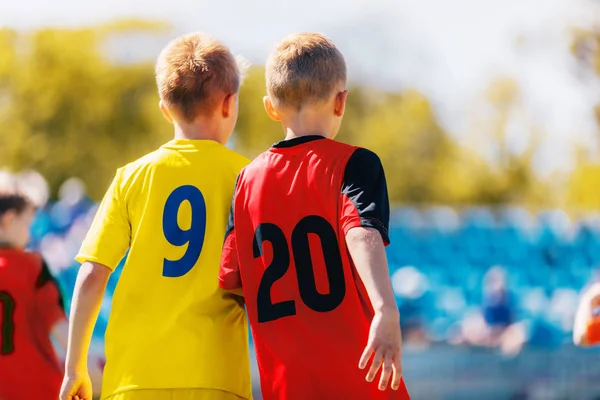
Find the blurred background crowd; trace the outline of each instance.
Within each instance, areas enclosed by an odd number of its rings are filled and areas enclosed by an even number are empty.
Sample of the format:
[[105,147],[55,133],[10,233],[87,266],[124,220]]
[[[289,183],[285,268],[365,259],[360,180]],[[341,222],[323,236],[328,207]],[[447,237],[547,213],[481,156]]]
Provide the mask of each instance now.
[[[392,281],[401,316],[405,346],[405,373],[413,391],[425,398],[523,398],[573,399],[574,387],[583,395],[600,394],[598,352],[593,349],[584,352],[572,346],[572,329],[579,291],[596,278],[600,265],[600,214],[592,213],[570,216],[562,210],[530,211],[524,208],[512,206],[450,208],[445,206],[403,206],[393,208],[390,231],[392,244],[387,248]],[[68,308],[79,265],[73,260],[99,204],[88,196],[85,183],[77,178],[70,178],[59,186],[57,199],[49,201],[49,184],[39,173],[30,170],[17,174],[21,185],[40,207],[32,227],[31,249],[41,252],[60,284]],[[94,347],[101,348],[110,311],[111,297],[122,269],[118,268],[109,281],[108,289],[94,333]],[[439,392],[442,382],[446,382],[443,390]],[[460,379],[466,380],[461,390]]]
[[[280,127],[268,119],[261,105],[265,90],[263,60],[273,41],[294,30],[320,31],[334,39],[348,60],[350,94],[339,140],[368,148],[378,153],[385,167],[392,204],[391,243],[387,251],[405,339],[404,374],[414,399],[600,399],[599,351],[576,349],[571,343],[573,317],[580,292],[600,271],[600,4],[591,0],[452,0],[377,0],[278,2],[234,2],[234,13],[225,2],[199,5],[182,0],[108,1],[97,4],[60,0],[51,4],[41,0],[0,3],[0,166],[15,174],[40,207],[32,229],[32,249],[41,251],[59,281],[68,307],[78,267],[73,260],[97,206],[116,169],[171,139],[171,128],[158,112],[152,61],[169,39],[185,31],[204,30],[217,36],[253,63],[241,88],[239,120],[230,146],[251,158],[282,137]],[[101,346],[112,294],[120,272],[113,275],[95,332],[96,346]]]

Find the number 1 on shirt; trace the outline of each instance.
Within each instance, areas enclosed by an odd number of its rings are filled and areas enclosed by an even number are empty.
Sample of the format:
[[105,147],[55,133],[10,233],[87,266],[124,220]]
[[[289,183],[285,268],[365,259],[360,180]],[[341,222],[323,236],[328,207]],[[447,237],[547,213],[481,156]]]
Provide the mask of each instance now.
[[[187,245],[186,253],[178,260],[172,260],[164,259],[163,270],[162,275],[166,277],[180,277],[186,274],[194,267],[201,253],[205,236],[206,226],[206,204],[203,196],[200,190],[194,186],[186,185],[177,188],[170,194],[166,202],[163,215],[163,227],[164,235],[167,241],[174,246],[179,247]],[[191,207],[191,219],[190,228],[186,230],[181,229],[178,222],[178,216],[180,207],[184,201],[188,201]]]

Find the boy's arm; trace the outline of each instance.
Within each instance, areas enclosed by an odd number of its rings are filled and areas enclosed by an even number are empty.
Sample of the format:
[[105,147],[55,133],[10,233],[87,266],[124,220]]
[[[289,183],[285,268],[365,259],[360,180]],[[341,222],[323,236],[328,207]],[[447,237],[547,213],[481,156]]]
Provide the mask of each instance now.
[[88,352],[93,330],[99,311],[110,274],[123,258],[130,244],[131,236],[131,226],[128,215],[126,202],[121,192],[123,169],[120,169],[104,197],[96,214],[86,237],[76,258],[82,265],[79,271],[72,300],[65,377],[61,391],[61,399],[87,398],[92,396],[92,388],[87,366],[88,362]]
[[580,346],[590,346],[589,338],[587,336],[587,328],[592,316],[592,311],[593,303],[600,303],[600,283],[595,283],[587,289],[586,289],[581,297],[575,318],[573,332],[573,340],[575,345]]
[[[51,274],[47,265],[42,259],[41,264],[41,271],[36,280],[36,302],[40,320],[43,322],[60,349],[60,353],[63,354],[67,351],[69,334],[69,324],[64,309],[64,303],[58,283]],[[90,375],[96,377],[96,383],[99,381],[97,377],[101,375],[100,366],[101,355],[95,354],[90,361]]]
[[356,149],[347,162],[341,192],[340,224],[345,236],[349,252],[359,276],[365,287],[374,311],[368,342],[359,362],[359,368],[364,369],[372,358],[372,362],[366,380],[372,382],[383,364],[383,368],[379,384],[379,390],[385,390],[392,377],[392,389],[396,390],[400,387],[402,372],[401,356],[402,342],[398,311],[390,279],[385,250],[384,246],[390,242],[388,234],[389,218],[389,203],[386,180],[382,165],[377,155],[365,149]]
[[66,351],[68,344],[68,339],[69,323],[66,317],[56,323],[53,327],[51,331],[51,335],[57,342],[61,349]]
[[387,314],[399,321],[399,314],[390,278],[386,255],[383,241],[380,232],[373,228],[356,227],[349,230],[346,236],[346,242],[353,262],[362,281],[365,286],[375,314]]
[[219,272],[219,286],[223,289],[237,296],[243,296],[242,283],[237,249],[236,234],[234,226],[234,213],[235,193],[237,189],[239,177],[235,185],[233,198],[230,210],[222,254]]
[[88,352],[95,323],[97,319],[107,283],[111,273],[111,269],[101,264],[90,262],[85,262],[80,269],[77,278],[74,291],[70,317],[69,340],[67,349],[66,368],[66,376],[87,375],[87,364]]
[[227,291],[234,295],[242,297],[244,296],[243,292],[241,276],[239,265],[235,232],[232,230],[227,236],[223,248],[220,268],[219,273],[219,285],[222,289]]
[[223,248],[219,273],[219,286],[223,289],[240,296],[243,296],[242,284],[237,252],[237,247],[236,243],[235,232],[231,231],[226,238]]
[[[88,363],[89,373],[93,386],[99,388],[101,384],[102,372],[102,366],[104,363],[104,357],[103,352],[96,351],[90,353]],[[51,332],[52,336],[66,353],[68,347],[69,329],[69,321],[65,318],[54,325],[54,327]]]
[[372,363],[367,375],[367,381],[372,382],[375,378],[381,366],[383,365],[379,386],[380,390],[385,390],[393,372],[392,387],[395,391],[400,387],[402,372],[402,341],[399,316],[389,275],[384,245],[380,233],[374,228],[357,227],[349,230],[346,236],[346,240],[350,254],[359,276],[365,287],[374,311],[368,342],[359,362],[359,368],[364,369],[372,357]]

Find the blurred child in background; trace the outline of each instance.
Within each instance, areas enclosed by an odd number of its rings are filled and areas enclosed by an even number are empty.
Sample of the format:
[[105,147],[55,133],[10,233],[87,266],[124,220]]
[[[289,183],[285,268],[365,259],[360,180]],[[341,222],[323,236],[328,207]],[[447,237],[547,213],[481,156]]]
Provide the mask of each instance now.
[[[30,191],[23,189],[22,181],[5,171],[0,171],[0,399],[5,400],[21,399],[54,400],[58,398],[63,371],[63,359],[56,353],[65,353],[67,344],[68,325],[59,286],[40,254],[24,251],[30,240],[30,228],[39,200],[30,197]],[[102,373],[101,366],[103,356],[95,354],[91,357],[92,365],[90,372],[93,381],[100,382]]]
[[17,189],[16,185],[9,184],[5,181],[0,187],[0,379],[0,398],[4,400],[30,399],[43,400],[54,400],[58,397],[62,376],[62,367],[52,345],[51,336],[62,346],[66,348],[68,325],[59,288],[39,254],[31,253],[24,250],[28,243],[30,226],[35,213],[35,205]]

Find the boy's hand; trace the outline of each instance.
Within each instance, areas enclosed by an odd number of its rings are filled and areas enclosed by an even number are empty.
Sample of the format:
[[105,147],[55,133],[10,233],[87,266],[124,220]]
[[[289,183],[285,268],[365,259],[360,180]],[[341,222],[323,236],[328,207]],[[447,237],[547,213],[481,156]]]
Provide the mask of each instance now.
[[367,382],[373,382],[381,366],[384,365],[379,384],[379,389],[383,391],[387,388],[389,380],[393,372],[393,377],[391,386],[393,390],[397,390],[400,386],[402,375],[402,340],[399,319],[397,311],[394,313],[376,313],[372,321],[370,331],[368,343],[363,353],[359,362],[359,368],[364,369],[367,365],[369,360],[373,357],[372,363],[366,377]]
[[65,376],[62,384],[60,396],[60,400],[93,400],[92,384],[88,373],[87,373],[70,376]]

